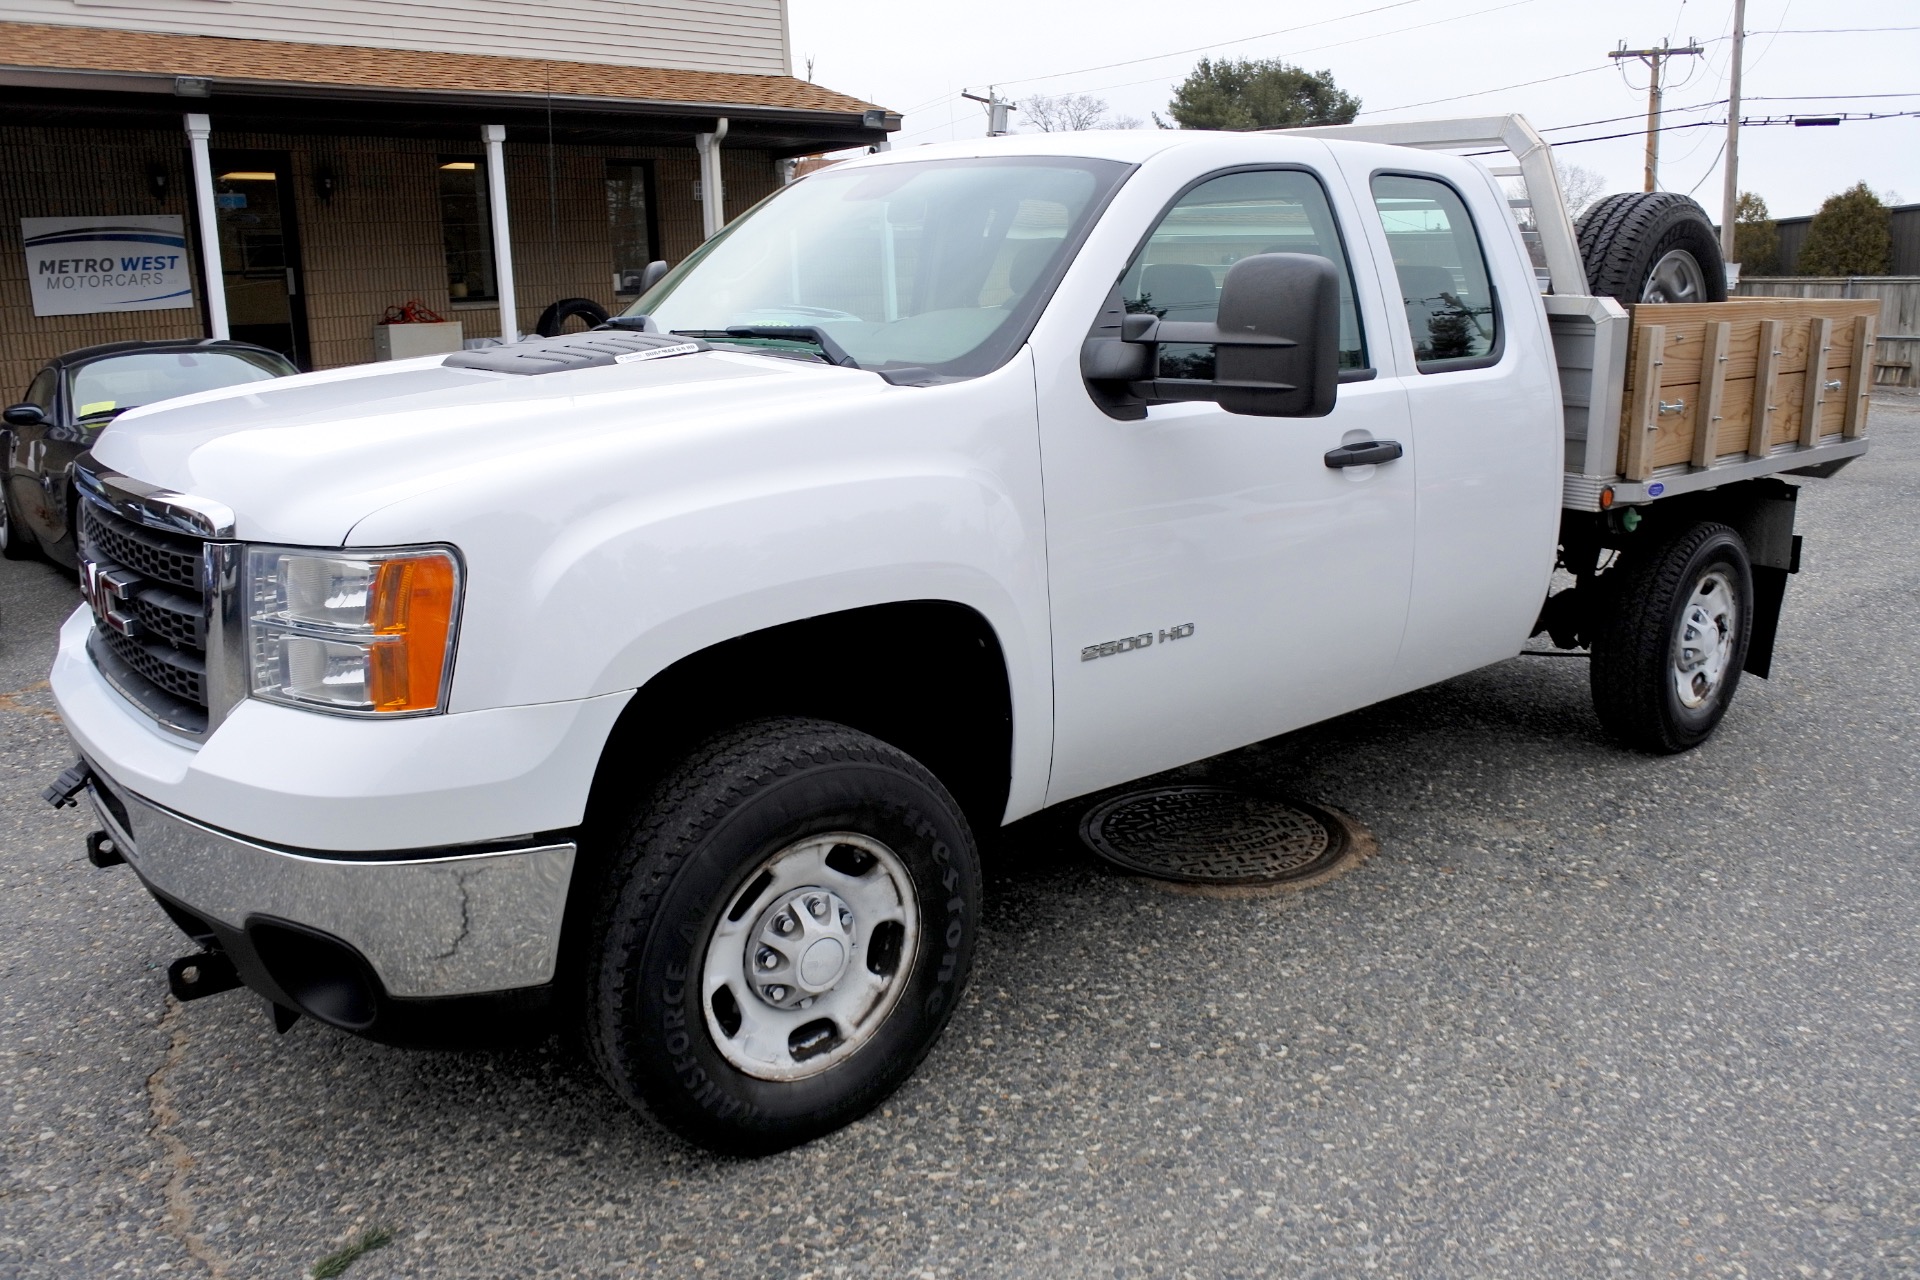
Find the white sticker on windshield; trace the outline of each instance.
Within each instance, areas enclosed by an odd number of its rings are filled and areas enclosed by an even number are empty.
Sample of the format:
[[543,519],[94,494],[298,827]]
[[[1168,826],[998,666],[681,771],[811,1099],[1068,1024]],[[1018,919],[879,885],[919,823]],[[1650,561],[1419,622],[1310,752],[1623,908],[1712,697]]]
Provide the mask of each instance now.
[[699,344],[690,342],[668,346],[651,348],[615,355],[615,362],[621,364],[695,353],[702,349]]

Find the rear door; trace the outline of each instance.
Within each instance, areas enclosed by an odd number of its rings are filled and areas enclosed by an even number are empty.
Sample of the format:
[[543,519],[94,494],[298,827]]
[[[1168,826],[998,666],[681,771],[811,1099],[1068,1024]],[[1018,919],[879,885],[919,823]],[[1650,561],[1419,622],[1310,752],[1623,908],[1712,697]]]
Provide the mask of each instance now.
[[[1384,327],[1380,296],[1373,283],[1368,249],[1348,229],[1361,211],[1313,166],[1278,164],[1215,171],[1187,184],[1160,213],[1130,258],[1111,267],[1127,308],[1179,320],[1212,320],[1227,267],[1252,253],[1303,252],[1331,258],[1343,274],[1343,383],[1334,413],[1318,420],[1238,416],[1202,402],[1154,405],[1139,420],[1118,419],[1099,407],[1078,375],[1042,379],[1039,390],[1056,676],[1056,744],[1050,803],[1208,755],[1351,709],[1380,697],[1396,659],[1406,615],[1413,560],[1415,489],[1404,387],[1372,376],[1369,351]],[[1408,456],[1382,465],[1334,469],[1325,460],[1330,450],[1364,440],[1400,440]],[[1169,349],[1162,361],[1209,366],[1211,349]]]
[[1550,579],[1557,540],[1563,450],[1558,391],[1536,283],[1521,240],[1488,177],[1467,162],[1371,148],[1346,155],[1392,157],[1387,164],[1350,165],[1349,188],[1370,207],[1364,228],[1391,265],[1382,271],[1398,295],[1383,342],[1393,344],[1381,374],[1402,384],[1419,439],[1416,556],[1405,647],[1395,670],[1398,689],[1416,688],[1513,655],[1531,631]]

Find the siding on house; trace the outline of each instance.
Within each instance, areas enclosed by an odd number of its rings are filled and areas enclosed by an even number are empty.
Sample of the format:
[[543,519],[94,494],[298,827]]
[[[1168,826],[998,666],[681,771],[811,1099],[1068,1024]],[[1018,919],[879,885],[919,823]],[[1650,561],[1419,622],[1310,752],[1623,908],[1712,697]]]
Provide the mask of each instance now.
[[0,20],[69,26],[336,45],[785,76],[790,65],[785,0],[594,0],[589,4],[542,0],[239,0],[0,0]]

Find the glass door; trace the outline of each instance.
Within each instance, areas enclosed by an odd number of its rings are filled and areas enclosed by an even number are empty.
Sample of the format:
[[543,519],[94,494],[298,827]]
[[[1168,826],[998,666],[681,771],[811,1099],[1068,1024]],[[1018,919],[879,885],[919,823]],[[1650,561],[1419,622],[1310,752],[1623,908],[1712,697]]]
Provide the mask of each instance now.
[[282,352],[303,369],[310,367],[305,308],[288,157],[283,153],[214,152],[213,158],[216,216],[231,337]]

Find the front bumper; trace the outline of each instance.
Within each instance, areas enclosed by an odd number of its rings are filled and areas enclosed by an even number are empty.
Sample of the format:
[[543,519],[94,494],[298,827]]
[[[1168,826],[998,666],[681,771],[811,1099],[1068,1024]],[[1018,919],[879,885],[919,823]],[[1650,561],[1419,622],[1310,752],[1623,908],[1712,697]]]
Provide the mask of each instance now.
[[158,807],[277,849],[326,850],[322,857],[386,856],[392,850],[431,850],[573,828],[581,822],[601,752],[631,693],[386,721],[340,717],[247,699],[197,747],[161,732],[102,676],[86,649],[94,625],[84,605],[64,624],[50,682],[65,727],[82,755],[104,768],[116,783]]
[[[562,841],[433,856],[327,855],[271,847],[209,827],[149,802],[111,779],[95,763],[87,794],[122,855],[186,932],[234,954],[243,978],[273,999],[353,1030],[367,1030],[393,1002],[467,996],[543,986],[554,977],[576,845]],[[323,992],[358,982],[349,1005],[329,1004]]]

